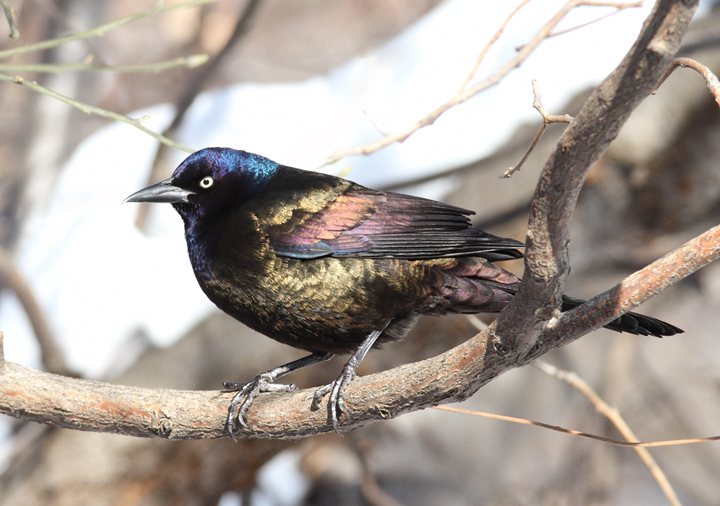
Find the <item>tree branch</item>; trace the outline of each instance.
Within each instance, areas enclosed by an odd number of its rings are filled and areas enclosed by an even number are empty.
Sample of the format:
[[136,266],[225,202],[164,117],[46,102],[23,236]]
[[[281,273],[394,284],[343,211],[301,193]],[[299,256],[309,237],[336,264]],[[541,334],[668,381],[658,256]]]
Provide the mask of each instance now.
[[149,129],[141,123],[149,117],[135,119],[97,107],[83,103],[44,87],[34,82],[29,81],[17,76],[13,77],[4,74],[0,74],[0,80],[18,84],[37,92],[49,96],[74,107],[88,114],[93,114],[111,119],[128,124],[144,132],[162,143],[174,148],[191,153],[196,150],[177,143],[168,138]]
[[[525,276],[518,296],[487,331],[437,357],[352,381],[345,392],[346,413],[341,419],[342,431],[439,404],[462,401],[504,371],[521,366],[552,349],[568,343],[607,322],[716,258],[720,249],[720,232],[716,227],[627,279],[615,296],[597,298],[557,320],[553,304],[561,292],[567,272],[567,229],[580,186],[589,169],[614,137],[632,109],[649,93],[677,49],[698,1],[660,0],[644,27],[638,40],[619,67],[598,87],[561,139],[544,169],[533,202],[528,240],[529,248]],[[232,393],[140,389],[62,377],[36,371],[6,362],[0,371],[0,413],[69,428],[173,439],[225,438],[225,416]],[[249,428],[241,433],[249,437],[292,439],[331,431],[325,410],[309,411],[314,390],[303,390],[298,392],[258,396],[248,414]],[[578,325],[570,325],[568,320],[592,311],[596,311]]]
[[607,148],[631,113],[644,98],[649,95],[677,51],[697,4],[696,0],[660,0],[655,6],[635,44],[617,68],[594,91],[556,145],[542,171],[531,206],[526,245],[525,269],[520,290],[507,309],[499,315],[496,328],[508,347],[520,353],[529,350],[552,317],[557,313],[569,267],[568,249],[570,220],[585,178],[593,165]]
[[0,59],[7,58],[18,54],[22,54],[39,51],[59,46],[66,43],[94,37],[101,37],[107,32],[118,27],[158,14],[174,10],[188,8],[202,5],[218,1],[219,0],[191,0],[186,2],[170,5],[160,5],[91,29],[86,31],[36,43],[0,51]]
[[[565,18],[570,11],[579,6],[611,6],[620,10],[641,5],[641,2],[629,3],[596,1],[588,0],[569,0],[541,30],[527,44],[520,48],[516,57],[511,60],[487,78],[467,89],[467,80],[453,98],[430,113],[425,117],[403,132],[396,134],[389,134],[378,140],[364,145],[334,151],[327,156],[330,161],[348,156],[361,154],[367,155],[394,143],[402,143],[413,134],[420,129],[433,124],[440,116],[453,107],[464,102],[479,93],[497,84],[510,72],[521,65],[540,44],[551,35],[552,30]],[[470,75],[468,80],[472,79],[476,70],[490,46],[498,39],[505,27],[507,20],[483,50]],[[528,2],[524,2],[510,14],[508,21],[523,6]]]

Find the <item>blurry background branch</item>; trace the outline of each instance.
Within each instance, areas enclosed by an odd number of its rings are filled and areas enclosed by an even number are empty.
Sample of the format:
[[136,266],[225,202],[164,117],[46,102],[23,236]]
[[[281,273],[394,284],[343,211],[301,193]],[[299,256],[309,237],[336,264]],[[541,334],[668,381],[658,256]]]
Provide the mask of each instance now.
[[57,73],[67,71],[107,71],[128,73],[147,72],[158,72],[168,69],[178,67],[193,68],[202,65],[208,61],[209,57],[203,54],[188,56],[151,64],[141,65],[100,65],[89,62],[64,64],[0,64],[0,72],[28,72]]
[[361,146],[336,150],[327,155],[330,160],[334,160],[347,156],[360,154],[367,155],[396,142],[401,143],[420,129],[433,124],[440,116],[453,107],[464,102],[475,95],[497,84],[514,69],[521,65],[534,51],[540,44],[552,34],[552,30],[574,9],[581,6],[608,6],[620,9],[640,6],[641,2],[628,3],[581,0],[569,0],[541,30],[525,45],[518,52],[517,56],[500,68],[489,77],[468,88],[467,84],[471,81],[489,47],[497,41],[509,21],[527,2],[523,2],[518,8],[513,11],[483,50],[470,75],[456,95],[450,100],[433,111],[402,133],[396,134],[389,134],[378,140]]
[[100,37],[109,31],[127,24],[155,15],[179,9],[183,9],[202,5],[218,1],[219,0],[190,0],[190,1],[169,5],[159,5],[136,14],[128,16],[86,31],[36,43],[0,51],[0,60],[11,56],[44,50],[57,47],[67,43],[86,39],[94,37]]
[[9,4],[7,0],[0,0],[0,4],[2,7],[6,17],[10,30],[10,37],[14,39],[19,38],[19,33],[16,26],[15,19],[15,12],[13,8]]
[[145,117],[136,119],[120,114],[87,104],[83,103],[46,88],[34,82],[27,81],[22,78],[0,74],[0,80],[18,84],[37,92],[58,100],[74,107],[85,113],[93,114],[131,125],[163,143],[180,150],[191,153],[195,150],[177,143],[149,129],[141,123],[149,118]]
[[[606,403],[592,388],[585,380],[575,373],[559,369],[542,361],[536,361],[535,365],[544,372],[572,386],[582,393],[595,407],[599,413],[608,418],[628,442],[639,441],[637,437],[618,411]],[[647,449],[643,447],[635,447],[634,449],[648,468],[665,495],[673,506],[682,506],[675,491],[669,482],[665,474]]]
[[66,363],[62,349],[58,346],[57,342],[39,305],[30,287],[16,267],[11,255],[0,247],[0,282],[6,283],[15,294],[22,306],[31,324],[40,348],[41,360],[45,370],[51,373],[62,375],[73,375]]

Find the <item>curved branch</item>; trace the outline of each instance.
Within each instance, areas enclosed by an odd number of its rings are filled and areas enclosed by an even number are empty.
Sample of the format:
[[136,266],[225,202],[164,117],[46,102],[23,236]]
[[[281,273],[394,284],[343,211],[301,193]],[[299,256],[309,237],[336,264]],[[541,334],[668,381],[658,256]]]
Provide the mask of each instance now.
[[[356,379],[347,388],[345,397],[347,412],[341,419],[341,430],[349,430],[431,406],[465,400],[487,383],[506,370],[524,365],[545,353],[575,340],[636,306],[720,256],[720,225],[706,232],[628,278],[610,291],[565,314],[554,326],[544,333],[532,353],[523,355],[502,346],[495,324],[465,343],[437,357]],[[146,389],[72,378],[41,372],[12,363],[3,363],[0,354],[0,412],[20,418],[73,429],[172,439],[213,439],[227,437],[224,425],[232,392]],[[249,428],[241,432],[248,437],[293,439],[332,431],[325,409],[310,411],[314,388],[296,392],[258,396],[248,414]],[[615,295],[629,302],[618,304]],[[0,332],[0,352],[2,348],[2,336]]]
[[570,221],[584,180],[591,168],[607,148],[631,113],[643,99],[649,95],[676,53],[698,2],[694,0],[660,0],[655,6],[635,44],[620,64],[593,92],[574,120],[564,132],[544,166],[531,206],[526,245],[525,269],[520,290],[497,320],[498,332],[511,349],[529,351],[541,332],[557,311],[569,269],[568,246]]

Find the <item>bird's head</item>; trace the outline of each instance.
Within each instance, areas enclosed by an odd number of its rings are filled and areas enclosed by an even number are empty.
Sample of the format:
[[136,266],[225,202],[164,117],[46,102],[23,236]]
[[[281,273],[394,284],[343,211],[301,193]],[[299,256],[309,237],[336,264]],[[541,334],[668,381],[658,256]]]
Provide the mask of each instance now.
[[276,162],[255,154],[228,148],[205,148],[190,155],[177,167],[170,178],[140,190],[126,198],[124,202],[142,202],[171,203],[184,220],[209,219],[232,205],[241,203],[260,192],[275,174],[279,166]]

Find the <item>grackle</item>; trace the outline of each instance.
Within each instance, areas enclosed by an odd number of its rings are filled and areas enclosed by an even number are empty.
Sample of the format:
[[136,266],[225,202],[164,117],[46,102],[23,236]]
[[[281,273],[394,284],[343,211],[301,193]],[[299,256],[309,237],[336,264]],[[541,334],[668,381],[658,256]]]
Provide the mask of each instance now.
[[[498,312],[508,305],[519,287],[520,279],[490,262],[521,258],[522,242],[492,235],[473,227],[468,217],[474,212],[443,203],[402,194],[372,190],[338,177],[286,167],[259,155],[227,148],[206,148],[191,155],[180,164],[170,178],[130,195],[125,201],[171,203],[183,219],[189,255],[196,278],[205,294],[222,310],[257,331],[288,345],[309,351],[312,355],[259,374],[247,383],[224,383],[226,388],[237,391],[228,409],[227,430],[233,439],[236,423],[245,428],[247,411],[258,392],[289,391],[296,387],[273,383],[276,379],[306,366],[330,360],[337,353],[353,354],[336,380],[316,391],[311,408],[316,410],[323,397],[329,393],[328,418],[336,432],[344,406],[343,393],[369,349],[404,337],[420,314]],[[647,316],[629,313],[605,326],[614,331],[659,337],[684,332],[675,326]],[[565,297],[561,310],[570,310],[584,301]]]

